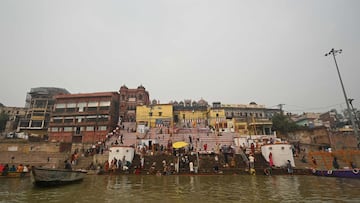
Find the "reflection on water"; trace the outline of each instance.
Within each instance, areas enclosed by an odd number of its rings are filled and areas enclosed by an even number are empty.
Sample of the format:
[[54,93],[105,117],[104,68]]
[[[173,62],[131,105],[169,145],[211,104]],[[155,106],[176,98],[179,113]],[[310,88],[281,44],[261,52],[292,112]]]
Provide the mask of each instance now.
[[274,176],[270,177],[262,176],[157,176],[94,176],[88,175],[82,183],[53,188],[38,188],[33,186],[28,178],[22,179],[0,179],[0,202],[66,202],[70,203],[83,202],[184,202],[192,201],[205,202],[313,202],[327,201],[338,202],[360,202],[360,196],[358,190],[360,184],[360,180],[343,179],[308,176]]

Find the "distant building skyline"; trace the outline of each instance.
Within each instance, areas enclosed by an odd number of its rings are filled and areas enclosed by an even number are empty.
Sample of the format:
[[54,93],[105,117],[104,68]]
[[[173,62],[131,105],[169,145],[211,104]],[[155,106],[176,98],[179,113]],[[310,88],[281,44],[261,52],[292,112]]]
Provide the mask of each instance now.
[[[235,103],[224,103],[223,101],[219,100],[210,102],[202,97],[198,98],[199,99],[193,98],[188,98],[180,100],[171,99],[168,101],[161,101],[157,99],[155,97],[151,99],[150,94],[151,91],[145,90],[145,87],[141,84],[136,88],[130,89],[131,91],[129,92],[137,91],[137,89],[144,89],[145,93],[144,91],[145,100],[140,102],[141,105],[144,101],[146,105],[147,104],[146,99],[148,96],[150,104],[151,103],[155,101],[158,103],[159,102],[165,104],[184,102],[188,100],[192,102],[197,101],[195,100],[204,101],[210,104],[214,103],[219,102],[223,105],[246,105],[250,104],[254,102],[257,103],[256,101],[252,101]],[[95,91],[90,92],[72,93],[65,88],[61,87],[47,87],[44,86],[40,87],[34,87],[30,88],[30,91],[26,93],[25,100],[25,105],[23,106],[16,106],[6,105],[0,102],[2,104],[6,107],[13,107],[26,108],[26,106],[29,106],[29,102],[31,97],[31,92],[36,92],[41,91],[47,89],[46,92],[47,91],[52,88],[53,93],[57,93],[53,91],[61,92],[62,90],[62,94],[66,93],[67,94],[85,94],[94,93],[107,92],[105,91],[101,91],[93,92]],[[336,109],[339,113],[343,114],[346,109],[346,105],[344,101],[343,104],[339,110],[339,108],[331,108],[331,106],[328,108],[324,108],[324,110],[322,111],[308,111],[298,111],[292,112],[285,109],[283,109],[285,113],[297,114],[301,114],[309,112],[309,113],[313,112],[314,113],[323,113],[331,111],[334,109]],[[267,108],[277,109],[278,108],[283,108],[287,106],[286,104],[279,104],[270,106],[265,104],[260,104],[263,106]],[[127,87],[127,85],[123,84],[119,89],[124,91]],[[122,109],[123,111],[123,108],[128,108],[128,106],[123,106]],[[120,96],[120,100],[121,102],[121,98]],[[122,117],[125,115],[121,115]],[[357,110],[357,108],[354,109]]]

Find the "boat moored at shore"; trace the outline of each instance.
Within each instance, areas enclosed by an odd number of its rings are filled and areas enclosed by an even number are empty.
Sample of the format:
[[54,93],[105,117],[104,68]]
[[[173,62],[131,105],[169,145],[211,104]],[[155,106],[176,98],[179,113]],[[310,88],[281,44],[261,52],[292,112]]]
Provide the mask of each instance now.
[[31,172],[31,176],[33,184],[37,186],[55,186],[68,184],[82,181],[86,175],[88,173],[85,171],[81,171],[83,170],[76,171],[65,169],[57,169],[47,168],[37,167],[33,166]]

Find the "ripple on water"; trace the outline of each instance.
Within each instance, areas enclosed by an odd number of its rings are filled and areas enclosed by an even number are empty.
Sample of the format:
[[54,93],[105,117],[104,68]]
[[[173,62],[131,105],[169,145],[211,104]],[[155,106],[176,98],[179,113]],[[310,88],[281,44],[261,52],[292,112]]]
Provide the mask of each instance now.
[[107,176],[87,176],[83,182],[62,187],[50,188],[39,188],[32,186],[29,179],[25,180],[14,179],[8,180],[3,179],[0,185],[0,202],[35,202],[39,203],[44,202],[49,203],[66,202],[70,203],[93,202],[185,202],[193,201],[202,202],[321,202],[325,201],[334,202],[360,202],[358,191],[360,184],[360,180],[329,178],[310,176],[245,176],[167,176]]

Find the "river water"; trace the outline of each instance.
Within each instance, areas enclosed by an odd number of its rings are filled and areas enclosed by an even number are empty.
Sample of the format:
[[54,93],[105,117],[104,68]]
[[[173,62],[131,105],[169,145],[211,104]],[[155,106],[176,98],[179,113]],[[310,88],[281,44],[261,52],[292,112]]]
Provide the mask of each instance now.
[[26,202],[47,203],[64,202],[71,203],[94,202],[106,203],[119,202],[205,202],[360,202],[360,180],[331,178],[310,176],[251,176],[244,175],[224,176],[220,175],[190,176],[165,176],[105,175],[101,176],[93,175],[88,175],[83,182],[65,186],[52,188],[42,188],[34,187],[29,178],[18,179],[4,178],[0,179],[0,202]]

